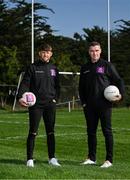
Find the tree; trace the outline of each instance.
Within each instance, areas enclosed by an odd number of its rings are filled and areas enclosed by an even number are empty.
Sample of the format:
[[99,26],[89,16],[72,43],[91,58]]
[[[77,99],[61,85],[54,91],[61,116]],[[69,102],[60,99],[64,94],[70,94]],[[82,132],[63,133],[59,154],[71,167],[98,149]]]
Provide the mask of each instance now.
[[[1,1],[0,6],[0,39],[1,45],[9,47],[16,46],[17,48],[17,56],[18,60],[23,68],[29,64],[30,64],[31,60],[31,36],[32,38],[31,23],[32,18],[31,15],[31,7],[32,9],[31,3],[28,3],[24,0],[16,0],[18,1],[13,1],[11,2],[15,4],[10,8],[8,7],[6,2],[5,1]],[[45,5],[43,5],[39,3],[35,3],[34,6],[34,13],[35,11],[34,18],[34,36],[37,46],[37,41],[39,41],[39,39],[43,37],[43,33],[44,34],[52,33],[51,27],[47,23],[47,17],[41,16],[37,13],[40,9],[48,10],[52,12],[54,11],[50,9]]]
[[118,69],[125,82],[126,85],[128,85],[130,81],[130,50],[129,51],[130,43],[130,21],[129,21],[119,20],[121,21],[117,21],[114,23],[120,22],[124,24],[120,25],[119,26],[118,30],[117,28],[112,39],[111,46],[112,44],[111,52],[112,58]]
[[17,81],[17,74],[19,69],[19,65],[16,57],[17,51],[17,49],[14,45],[12,48],[8,48],[5,46],[1,46],[0,49],[0,75],[1,73],[0,80],[0,92],[1,106],[4,107],[6,103],[7,98],[9,94],[9,85],[8,87],[9,83],[12,87],[13,82],[15,85]]

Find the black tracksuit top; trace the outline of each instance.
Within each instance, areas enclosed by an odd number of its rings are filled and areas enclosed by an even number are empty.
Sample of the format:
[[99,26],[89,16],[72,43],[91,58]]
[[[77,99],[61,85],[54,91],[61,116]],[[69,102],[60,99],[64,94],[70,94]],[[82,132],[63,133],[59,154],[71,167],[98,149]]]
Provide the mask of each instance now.
[[123,98],[124,94],[124,85],[123,81],[112,64],[105,60],[101,59],[95,63],[90,62],[86,64],[85,64],[81,67],[79,85],[79,94],[81,101],[82,104],[91,105],[95,104],[95,105],[103,107],[104,106],[110,106],[113,104],[104,98],[104,90],[107,86],[112,85],[114,85],[118,87]]
[[48,63],[41,61],[43,60],[39,60],[29,66],[26,71],[24,75],[21,83],[19,88],[17,97],[18,99],[21,98],[23,93],[25,92],[29,92],[29,91],[34,93],[36,97],[36,105],[43,105],[54,99],[57,100],[59,97],[60,92],[59,77],[59,73],[55,65],[54,65],[49,62]]

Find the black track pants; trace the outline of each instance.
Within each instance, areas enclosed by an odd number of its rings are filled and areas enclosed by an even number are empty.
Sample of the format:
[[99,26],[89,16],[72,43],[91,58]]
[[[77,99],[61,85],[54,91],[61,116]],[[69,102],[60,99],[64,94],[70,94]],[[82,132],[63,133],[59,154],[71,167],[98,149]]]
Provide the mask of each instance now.
[[29,111],[29,132],[27,140],[27,159],[33,159],[34,144],[36,135],[38,130],[39,124],[41,118],[42,116],[44,121],[46,132],[47,138],[48,154],[49,158],[55,157],[55,143],[54,130],[55,120],[56,108],[56,104],[52,102],[53,103],[48,103],[48,104],[41,108],[30,108]]
[[86,120],[87,127],[88,141],[88,145],[89,151],[88,156],[91,160],[95,161],[96,159],[96,152],[97,140],[96,133],[99,120],[100,119],[102,131],[105,138],[106,152],[106,160],[109,160],[111,163],[113,159],[113,137],[111,125],[111,114],[112,110],[111,108],[89,107],[85,107],[84,110],[84,112]]

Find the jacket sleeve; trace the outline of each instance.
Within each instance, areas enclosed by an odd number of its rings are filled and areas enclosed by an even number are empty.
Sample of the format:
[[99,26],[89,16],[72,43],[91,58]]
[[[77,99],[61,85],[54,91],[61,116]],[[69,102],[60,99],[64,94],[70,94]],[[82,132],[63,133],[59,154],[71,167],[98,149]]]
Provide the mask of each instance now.
[[124,97],[125,91],[125,87],[123,79],[121,78],[113,64],[110,63],[109,69],[111,81],[111,83],[119,88],[120,93],[122,96],[123,97]]
[[22,97],[23,93],[30,91],[30,82],[32,74],[31,66],[29,66],[25,72],[24,74],[21,82],[18,90],[17,99],[20,99]]
[[55,94],[55,99],[57,102],[60,96],[60,86],[59,73],[58,69],[56,69],[56,73],[55,84],[56,96]]
[[83,73],[82,68],[81,66],[79,81],[79,88],[78,86],[79,91],[79,95],[81,102],[82,105],[86,103],[85,100],[85,94],[84,89],[85,91],[84,84],[85,86],[84,79],[82,71]]

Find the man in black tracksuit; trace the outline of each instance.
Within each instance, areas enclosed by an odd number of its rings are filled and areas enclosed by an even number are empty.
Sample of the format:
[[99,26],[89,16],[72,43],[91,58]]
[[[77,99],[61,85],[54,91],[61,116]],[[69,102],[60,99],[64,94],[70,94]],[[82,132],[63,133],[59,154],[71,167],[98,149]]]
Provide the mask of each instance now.
[[27,140],[27,166],[30,167],[34,167],[33,154],[35,138],[36,135],[38,130],[39,124],[41,117],[43,117],[47,136],[48,153],[49,159],[49,164],[57,166],[61,166],[60,165],[55,157],[55,146],[54,127],[55,123],[56,105],[56,101],[58,100],[60,91],[59,78],[59,74],[57,69],[54,65],[50,63],[50,59],[52,55],[52,47],[47,44],[43,44],[39,49],[39,60],[32,64],[28,67],[25,73],[22,81],[19,88],[18,94],[17,96],[21,105],[27,107],[28,105],[24,101],[22,97],[23,93],[28,92],[32,92],[35,94],[36,98],[36,102],[34,106],[28,108],[29,110],[29,132]]
[[104,96],[104,90],[107,86],[112,85],[114,85],[118,87],[120,92],[120,95],[115,97],[112,101],[118,101],[122,99],[124,95],[124,85],[122,80],[113,65],[109,62],[100,58],[101,51],[101,47],[99,43],[97,42],[92,42],[89,47],[89,53],[91,60],[90,62],[86,64],[81,67],[80,75],[79,88],[79,94],[84,111],[87,126],[88,142],[88,148],[89,150],[87,159],[81,164],[95,164],[96,162],[96,148],[97,142],[96,138],[96,134],[99,118],[101,122],[101,127],[105,138],[106,150],[106,158],[104,164],[100,167],[105,168],[112,166],[113,156],[113,137],[111,125],[111,124],[112,102],[108,101]]

